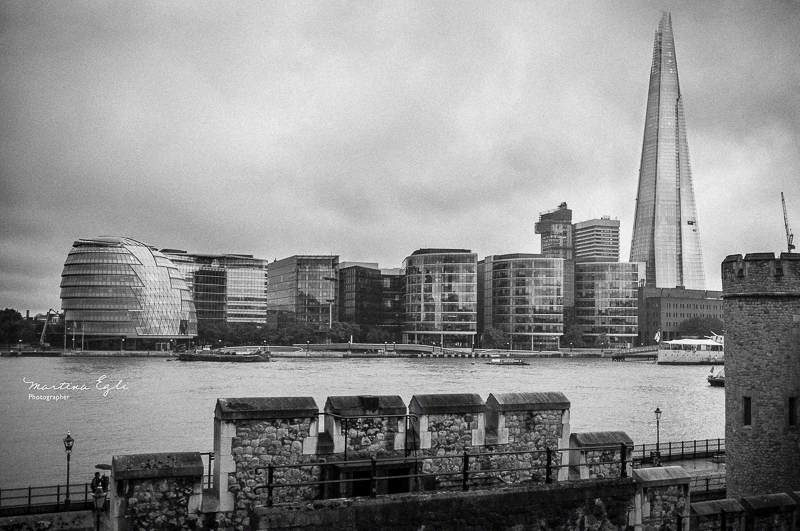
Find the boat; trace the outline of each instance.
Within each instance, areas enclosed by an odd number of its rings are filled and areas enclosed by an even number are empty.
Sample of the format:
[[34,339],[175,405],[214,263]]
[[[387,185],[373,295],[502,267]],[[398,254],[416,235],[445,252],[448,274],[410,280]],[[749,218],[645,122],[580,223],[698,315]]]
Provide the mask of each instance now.
[[708,375],[707,379],[710,385],[720,387],[724,386],[725,382],[725,372],[724,367],[719,370],[715,375],[713,366],[711,372],[712,373]]
[[185,352],[178,355],[178,360],[183,361],[203,361],[226,362],[260,362],[271,361],[267,351],[247,351],[239,352],[232,350],[200,350],[192,352]]
[[724,342],[722,336],[714,336],[707,338],[693,338],[662,341],[659,345],[657,359],[657,364],[674,365],[692,365],[697,364],[718,365],[724,363]]
[[489,365],[510,365],[514,366],[529,365],[525,360],[518,358],[493,358],[485,364]]

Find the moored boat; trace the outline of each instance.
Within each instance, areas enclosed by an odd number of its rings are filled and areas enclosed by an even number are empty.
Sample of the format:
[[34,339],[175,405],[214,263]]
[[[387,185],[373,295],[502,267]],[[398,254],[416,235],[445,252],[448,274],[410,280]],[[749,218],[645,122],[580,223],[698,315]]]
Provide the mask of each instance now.
[[715,336],[711,338],[695,339],[697,338],[681,339],[661,342],[658,349],[657,363],[671,365],[686,365],[699,364],[716,365],[724,363],[724,343],[721,336]]
[[205,361],[228,362],[260,362],[271,361],[268,352],[264,351],[253,351],[243,352],[216,350],[202,350],[193,352],[185,352],[178,355],[178,360],[183,361]]
[[724,386],[725,380],[725,371],[723,366],[715,375],[713,366],[710,373],[707,378],[708,381],[711,386],[717,386],[721,387]]
[[487,365],[510,365],[514,366],[529,365],[525,360],[518,358],[491,358],[490,361],[486,362]]

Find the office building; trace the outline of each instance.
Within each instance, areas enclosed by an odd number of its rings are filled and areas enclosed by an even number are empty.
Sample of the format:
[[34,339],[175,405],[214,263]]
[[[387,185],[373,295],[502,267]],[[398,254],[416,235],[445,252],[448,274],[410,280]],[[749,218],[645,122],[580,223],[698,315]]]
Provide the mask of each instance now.
[[196,313],[190,290],[177,267],[158,250],[135,240],[117,237],[101,237],[75,241],[67,257],[62,273],[60,296],[66,324],[73,337],[73,346],[88,349],[122,349],[141,350],[173,348],[179,344],[187,346],[197,334]]
[[477,255],[469,250],[459,249],[419,249],[405,259],[403,263],[405,307],[405,320],[402,336],[405,343],[440,345],[446,347],[470,348],[474,346],[477,321]]
[[572,211],[567,208],[567,202],[562,202],[557,209],[545,212],[540,214],[539,220],[535,225],[535,233],[541,235],[541,254],[547,257],[560,258],[568,260],[573,258],[573,240]]
[[576,261],[594,261],[615,262],[619,261],[619,230],[620,224],[619,220],[613,220],[608,217],[575,223],[573,227],[573,253]]
[[339,320],[361,326],[364,333],[364,341],[371,342],[400,341],[403,310],[403,280],[400,268],[390,269],[380,269],[377,263],[363,263],[341,262],[338,271],[338,294]]
[[[661,341],[679,338],[678,329],[684,321],[697,317],[722,319],[722,291],[691,290],[683,288],[662,288],[640,287],[638,291],[639,307],[639,345],[653,345],[659,343],[655,339],[657,332]],[[723,334],[724,330],[713,330],[718,334]]]
[[683,102],[679,86],[676,56],[670,15],[664,12],[656,33],[650,78],[630,261],[646,263],[647,286],[669,288],[683,286],[688,289],[705,290],[705,283],[699,231],[690,165]]
[[307,325],[324,335],[338,316],[336,296],[337,288],[337,271],[340,257],[332,255],[297,255],[268,263],[267,326],[271,329],[284,328],[293,325]]
[[182,273],[193,296],[199,323],[251,323],[266,324],[267,272],[267,261],[242,254],[199,254],[173,249],[162,249],[162,253],[170,259]]
[[478,336],[491,327],[507,332],[510,340],[508,348],[512,350],[558,350],[559,339],[563,332],[563,301],[564,259],[547,257],[535,254],[509,254],[488,256],[478,263],[479,299],[478,318]]
[[644,263],[608,262],[586,262],[575,262],[575,320],[580,329],[584,342],[591,344],[596,343],[605,335],[609,346],[632,346],[637,343],[638,331],[638,289],[640,282],[644,280]]

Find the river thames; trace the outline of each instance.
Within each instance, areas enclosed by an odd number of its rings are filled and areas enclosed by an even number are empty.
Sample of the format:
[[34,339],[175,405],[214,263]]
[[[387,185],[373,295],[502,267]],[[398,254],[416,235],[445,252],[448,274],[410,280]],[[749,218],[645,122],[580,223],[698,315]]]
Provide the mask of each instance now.
[[709,366],[663,366],[648,362],[613,362],[608,359],[531,359],[528,366],[489,366],[481,359],[277,359],[267,364],[183,363],[162,358],[26,358],[6,357],[0,359],[3,434],[0,438],[0,489],[65,483],[66,459],[62,440],[69,430],[76,441],[71,458],[71,484],[89,481],[97,463],[110,463],[114,454],[213,450],[213,413],[217,398],[264,396],[313,396],[321,411],[329,395],[400,395],[407,405],[413,394],[444,393],[478,393],[485,401],[490,393],[562,391],[571,402],[571,432],[622,430],[638,444],[656,442],[655,407],[663,411],[660,426],[661,442],[724,437],[724,389],[710,387],[706,380]]

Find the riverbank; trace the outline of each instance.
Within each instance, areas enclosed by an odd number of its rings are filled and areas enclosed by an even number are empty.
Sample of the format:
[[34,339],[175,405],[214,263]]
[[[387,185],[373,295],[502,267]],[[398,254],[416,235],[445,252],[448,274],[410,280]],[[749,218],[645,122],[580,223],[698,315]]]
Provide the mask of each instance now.
[[[612,358],[615,354],[611,351],[605,351],[598,349],[588,349],[555,351],[487,350],[437,350],[430,352],[400,350],[357,351],[337,350],[298,349],[296,350],[270,350],[270,357],[275,358],[363,358],[374,359],[397,358],[483,358],[502,357],[525,358]],[[79,350],[15,350],[11,351],[0,351],[0,356],[7,357],[73,357],[176,358],[179,353],[172,351],[134,351],[130,350],[120,351],[101,350],[97,351]]]

